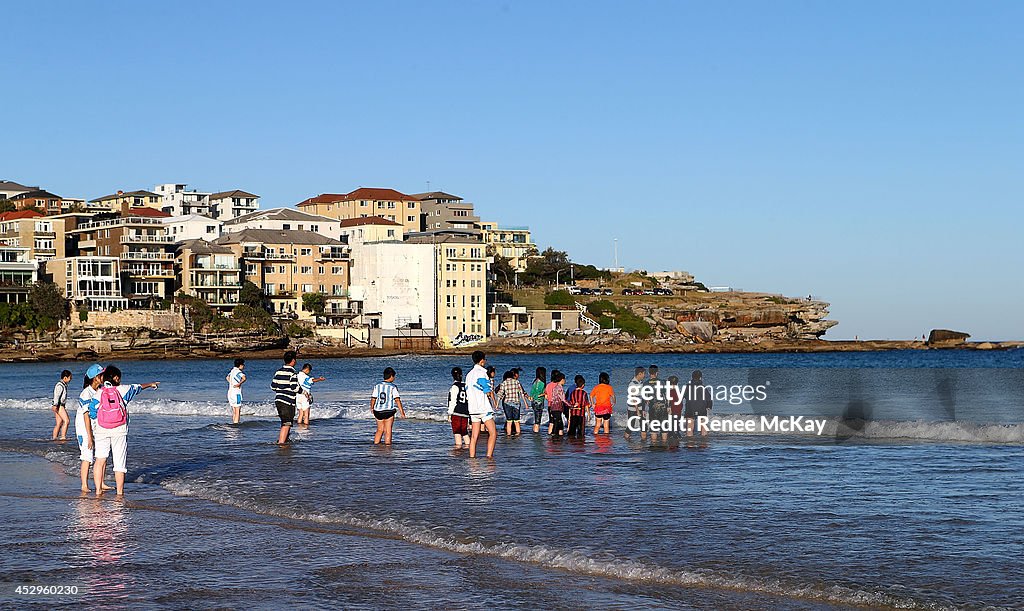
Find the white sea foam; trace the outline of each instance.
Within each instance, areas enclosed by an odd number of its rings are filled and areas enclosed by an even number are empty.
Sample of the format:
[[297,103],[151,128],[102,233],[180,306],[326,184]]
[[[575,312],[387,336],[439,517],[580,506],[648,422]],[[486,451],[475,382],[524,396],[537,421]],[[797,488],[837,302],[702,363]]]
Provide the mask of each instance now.
[[365,531],[373,531],[412,543],[459,554],[481,555],[516,562],[530,563],[557,570],[646,583],[693,587],[708,587],[796,598],[812,599],[833,603],[878,606],[909,609],[938,609],[943,607],[877,589],[865,590],[839,585],[797,584],[702,569],[671,568],[626,558],[615,558],[604,552],[597,558],[592,550],[580,549],[562,549],[546,545],[505,542],[488,542],[478,537],[445,532],[440,528],[433,528],[388,518],[370,518],[346,512],[304,512],[293,507],[281,508],[266,502],[233,495],[229,492],[212,490],[205,485],[179,480],[169,480],[161,484],[173,494],[202,499],[264,515],[301,521],[349,527]]

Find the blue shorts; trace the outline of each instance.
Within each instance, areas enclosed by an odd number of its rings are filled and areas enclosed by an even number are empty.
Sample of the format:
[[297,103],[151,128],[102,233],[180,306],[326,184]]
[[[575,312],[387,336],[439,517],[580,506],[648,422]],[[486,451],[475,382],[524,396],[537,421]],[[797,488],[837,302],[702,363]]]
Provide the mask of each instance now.
[[503,402],[502,406],[506,421],[519,421],[521,416],[519,404],[509,404]]

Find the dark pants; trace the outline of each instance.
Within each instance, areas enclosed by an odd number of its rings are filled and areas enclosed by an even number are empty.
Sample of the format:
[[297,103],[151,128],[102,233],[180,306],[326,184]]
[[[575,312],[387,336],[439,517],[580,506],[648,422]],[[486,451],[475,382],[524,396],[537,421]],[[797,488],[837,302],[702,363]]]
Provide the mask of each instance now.
[[552,434],[561,434],[564,428],[563,411],[561,410],[549,410],[549,422],[552,426]]
[[568,435],[571,437],[584,437],[586,428],[584,419],[584,415],[570,415],[569,418]]

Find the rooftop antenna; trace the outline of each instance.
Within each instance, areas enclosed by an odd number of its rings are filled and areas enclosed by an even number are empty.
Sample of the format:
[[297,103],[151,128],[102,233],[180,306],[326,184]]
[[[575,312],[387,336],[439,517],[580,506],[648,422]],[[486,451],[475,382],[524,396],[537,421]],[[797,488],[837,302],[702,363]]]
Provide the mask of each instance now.
[[614,265],[614,267],[616,270],[619,268],[618,255],[617,242],[618,244],[618,238],[613,238]]
[[427,182],[426,180],[427,187],[427,191],[429,194],[430,190],[430,184],[431,184],[429,180]]

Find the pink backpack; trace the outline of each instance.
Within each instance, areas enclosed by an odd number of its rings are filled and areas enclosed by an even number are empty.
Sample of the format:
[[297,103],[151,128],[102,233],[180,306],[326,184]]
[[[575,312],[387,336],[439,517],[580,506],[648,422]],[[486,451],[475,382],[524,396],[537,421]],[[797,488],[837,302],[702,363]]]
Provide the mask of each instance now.
[[97,424],[101,427],[107,429],[113,429],[118,427],[127,423],[127,411],[123,399],[117,388],[113,386],[105,386],[102,391],[97,412]]

